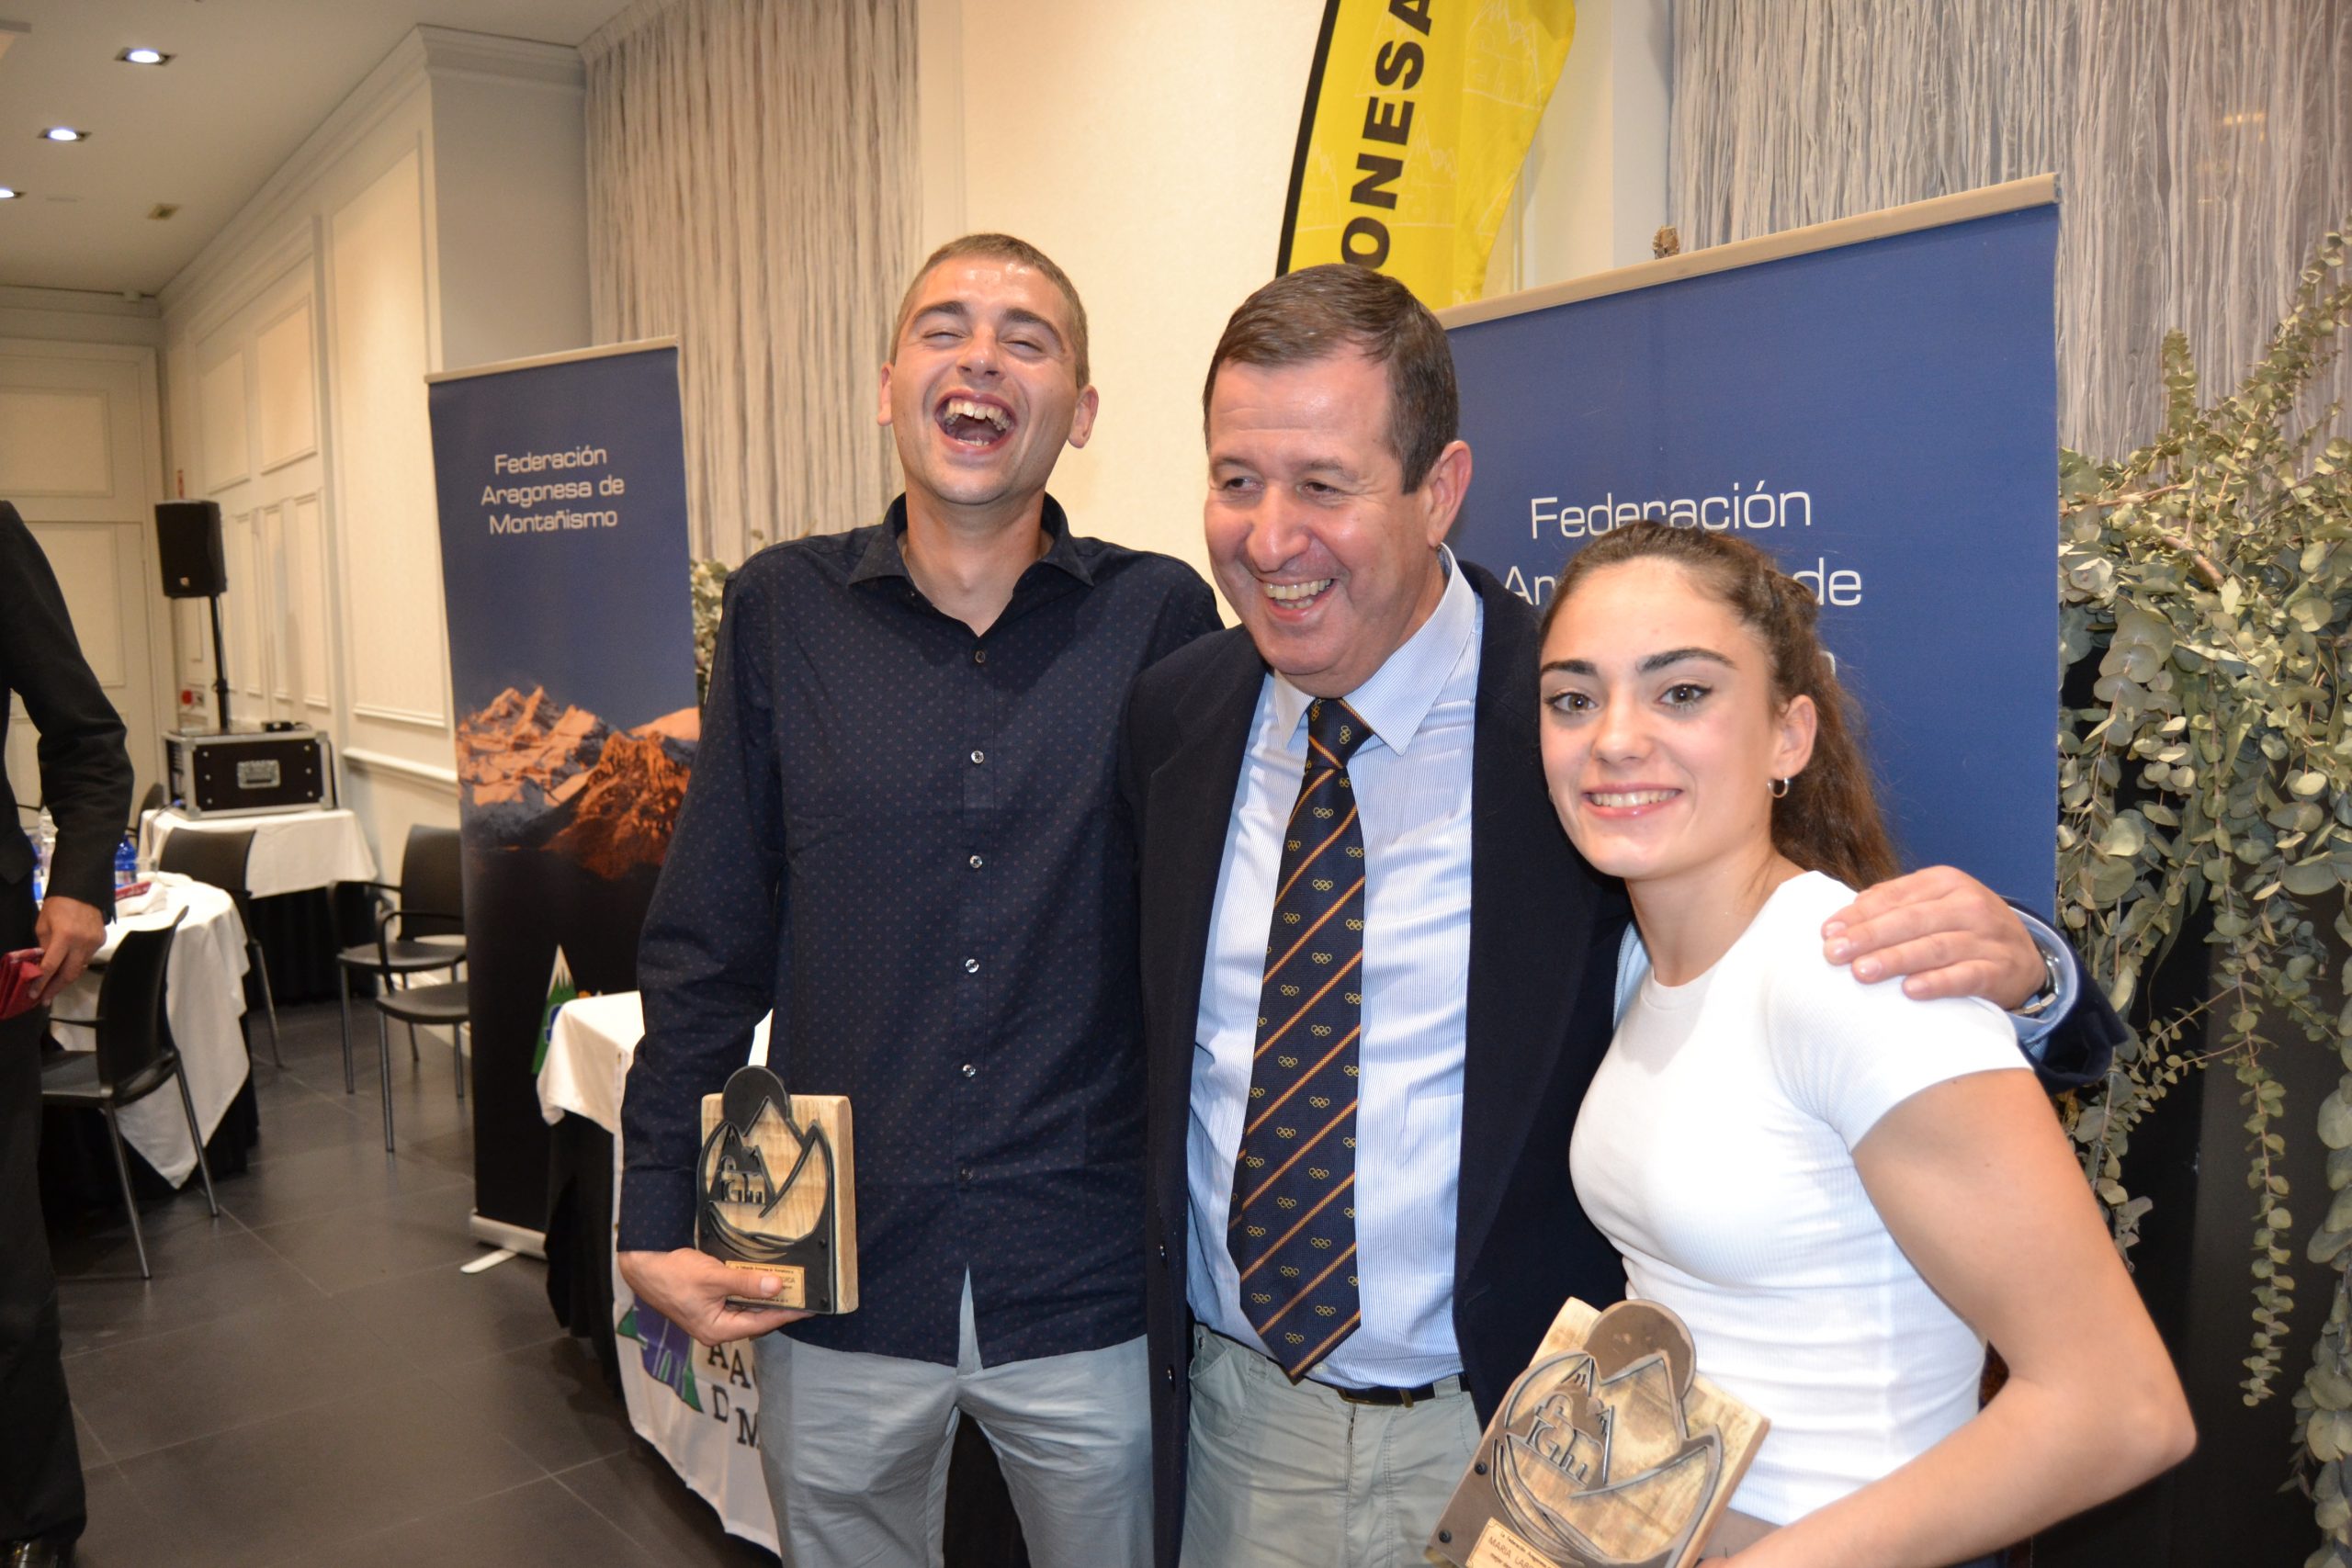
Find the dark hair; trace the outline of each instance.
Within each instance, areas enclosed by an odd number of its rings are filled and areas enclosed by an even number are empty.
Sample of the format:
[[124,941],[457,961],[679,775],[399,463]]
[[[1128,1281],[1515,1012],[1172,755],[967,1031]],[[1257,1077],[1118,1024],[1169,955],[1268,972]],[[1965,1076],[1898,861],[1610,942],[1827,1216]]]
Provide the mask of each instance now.
[[1636,559],[1661,559],[1679,566],[1759,636],[1770,654],[1773,701],[1782,706],[1801,694],[1813,699],[1818,723],[1810,762],[1771,808],[1771,836],[1778,852],[1804,869],[1826,872],[1859,889],[1897,874],[1899,864],[1877,804],[1858,716],[1816,636],[1817,602],[1804,585],[1781,573],[1763,549],[1727,535],[1646,521],[1620,527],[1582,548],[1562,570],[1542,624],[1546,638],[1562,604],[1586,575]]
[[905,291],[891,336],[890,354],[895,356],[898,342],[904,332],[923,280],[943,263],[967,257],[979,257],[1028,266],[1042,274],[1056,286],[1066,302],[1077,383],[1082,389],[1091,384],[1087,316],[1075,287],[1062,268],[1035,246],[1012,235],[978,231],[945,243],[928,256]]
[[1438,457],[1458,434],[1459,408],[1453,364],[1445,333],[1432,313],[1400,281],[1365,267],[1344,264],[1325,264],[1281,276],[1259,288],[1233,313],[1215,351],[1203,392],[1204,427],[1219,369],[1228,362],[1259,367],[1280,367],[1317,362],[1352,350],[1386,369],[1389,393],[1387,445],[1401,463],[1404,491],[1417,491]]

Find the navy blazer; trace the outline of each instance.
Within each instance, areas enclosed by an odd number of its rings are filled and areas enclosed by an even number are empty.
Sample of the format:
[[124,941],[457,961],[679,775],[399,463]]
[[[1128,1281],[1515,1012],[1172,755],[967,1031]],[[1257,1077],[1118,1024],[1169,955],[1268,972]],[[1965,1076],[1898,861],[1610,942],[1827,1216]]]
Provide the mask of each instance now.
[[[1568,1145],[1578,1107],[1611,1036],[1615,965],[1630,908],[1621,885],[1594,872],[1572,848],[1547,795],[1538,744],[1538,621],[1533,610],[1477,566],[1462,567],[1485,610],[1475,721],[1472,905],[1453,1318],[1468,1386],[1483,1423],[1569,1295],[1604,1305],[1623,1293],[1619,1255],[1577,1203],[1567,1170]],[[1136,819],[1141,869],[1143,984],[1148,1064],[1147,1314],[1153,1412],[1156,1562],[1176,1568],[1182,1521],[1189,1410],[1187,1135],[1194,1038],[1215,892],[1250,727],[1266,670],[1244,630],[1231,628],[1191,644],[1144,673],[1131,700],[1122,784]],[[2044,1058],[2073,1069],[2042,1075],[2060,1086],[2100,1074],[2122,1027],[2092,987],[2052,1035]]]

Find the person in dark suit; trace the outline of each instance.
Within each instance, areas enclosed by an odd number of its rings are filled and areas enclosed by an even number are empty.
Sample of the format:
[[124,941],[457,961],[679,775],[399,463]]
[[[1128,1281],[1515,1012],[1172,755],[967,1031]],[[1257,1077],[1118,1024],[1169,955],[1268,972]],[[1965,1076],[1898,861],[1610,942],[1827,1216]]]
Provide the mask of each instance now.
[[[1130,705],[1122,783],[1139,833],[1148,1076],[1147,1312],[1154,1416],[1155,1551],[1159,1568],[1414,1564],[1497,1402],[1568,1295],[1604,1304],[1623,1293],[1618,1254],[1575,1204],[1566,1158],[1578,1104],[1609,1043],[1625,895],[1576,855],[1547,797],[1538,747],[1535,612],[1442,545],[1472,477],[1443,331],[1400,284],[1364,269],[1328,265],[1276,278],[1237,310],[1214,357],[1205,391],[1208,553],[1244,626],[1195,641],[1145,673]],[[1873,888],[1823,927],[1826,957],[1920,996],[1984,995],[2026,1014],[2049,1081],[2079,1081],[2100,1071],[2121,1027],[2095,994],[2075,1008],[2072,959],[2048,932],[2049,958],[2010,909],[1964,874],[1939,867]]]
[[[12,504],[0,501],[0,746],[5,746],[12,691],[37,728],[40,790],[58,832],[45,897],[36,907],[31,886],[34,859],[9,782],[0,774],[0,952],[41,949],[39,995],[46,997],[78,976],[103,941],[112,889],[112,853],[130,815],[134,780],[122,723],[79,650],[62,592],[40,546]],[[0,1023],[0,1564],[12,1568],[68,1562],[85,1522],[84,1489],[62,1360],[56,1288],[40,1209],[36,1168],[40,1111],[39,1044],[46,1014],[39,1009]]]

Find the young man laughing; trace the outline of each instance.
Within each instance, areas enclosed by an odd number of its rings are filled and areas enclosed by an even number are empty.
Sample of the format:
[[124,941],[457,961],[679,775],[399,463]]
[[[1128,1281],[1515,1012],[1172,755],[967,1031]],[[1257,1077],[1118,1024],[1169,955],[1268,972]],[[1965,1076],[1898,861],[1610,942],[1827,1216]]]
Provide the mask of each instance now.
[[[1082,306],[1062,269],[1023,241],[985,233],[953,242],[931,256],[903,301],[878,400],[907,484],[881,523],[763,550],[729,580],[697,764],[642,940],[646,1027],[626,1094],[619,1266],[639,1298],[706,1342],[757,1337],[761,1446],[786,1561],[802,1568],[937,1561],[949,1446],[961,1414],[988,1428],[1038,1568],[1099,1568],[1148,1562],[1151,1515],[1141,1270],[1142,1086],[1134,842],[1116,793],[1115,743],[1133,678],[1147,665],[1218,624],[1211,591],[1181,562],[1075,536],[1045,487],[1064,447],[1083,446],[1096,418]],[[692,1248],[699,1100],[745,1060],[752,1026],[773,1009],[771,1057],[795,1090],[848,1095],[856,1125],[861,1307],[833,1318],[727,1305],[741,1278]]]

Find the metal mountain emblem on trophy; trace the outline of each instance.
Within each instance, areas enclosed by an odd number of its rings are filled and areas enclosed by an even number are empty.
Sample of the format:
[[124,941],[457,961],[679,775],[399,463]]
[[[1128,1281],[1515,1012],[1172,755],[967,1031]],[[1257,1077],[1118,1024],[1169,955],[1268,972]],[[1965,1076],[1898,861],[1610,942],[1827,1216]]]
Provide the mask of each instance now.
[[849,1104],[843,1096],[791,1096],[774,1071],[753,1064],[733,1073],[721,1094],[706,1096],[701,1109],[704,1138],[698,1169],[697,1244],[701,1250],[734,1268],[776,1275],[783,1283],[773,1298],[748,1292],[738,1299],[745,1303],[838,1314],[857,1305],[855,1232]]
[[1768,1422],[1695,1375],[1692,1338],[1679,1316],[1656,1303],[1627,1301],[1600,1313],[1574,1299],[1565,1305],[1532,1364],[1511,1386],[1442,1520],[1430,1550],[1463,1568],[1680,1568],[1694,1559],[1764,1436]]

